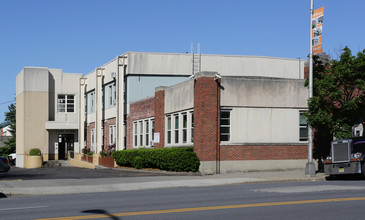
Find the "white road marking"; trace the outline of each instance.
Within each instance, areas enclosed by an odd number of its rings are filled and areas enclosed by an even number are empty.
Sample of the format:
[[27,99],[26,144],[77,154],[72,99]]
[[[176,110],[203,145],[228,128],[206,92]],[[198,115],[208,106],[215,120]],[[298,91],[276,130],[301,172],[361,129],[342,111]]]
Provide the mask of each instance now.
[[297,193],[316,192],[334,191],[349,190],[365,190],[365,186],[350,186],[332,185],[319,185],[315,186],[301,186],[285,187],[273,188],[257,189],[253,191],[262,192],[268,192],[287,193]]
[[0,211],[4,211],[15,210],[30,209],[45,208],[49,206],[35,206],[33,207],[24,207],[10,208],[0,209]]

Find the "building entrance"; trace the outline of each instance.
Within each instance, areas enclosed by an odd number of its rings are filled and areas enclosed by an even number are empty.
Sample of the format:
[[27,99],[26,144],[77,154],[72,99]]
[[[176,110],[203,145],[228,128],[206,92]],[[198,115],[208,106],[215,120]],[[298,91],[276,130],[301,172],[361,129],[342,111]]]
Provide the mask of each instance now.
[[74,134],[59,134],[58,137],[58,147],[59,145],[58,154],[58,159],[61,160],[66,160],[69,151],[74,151]]

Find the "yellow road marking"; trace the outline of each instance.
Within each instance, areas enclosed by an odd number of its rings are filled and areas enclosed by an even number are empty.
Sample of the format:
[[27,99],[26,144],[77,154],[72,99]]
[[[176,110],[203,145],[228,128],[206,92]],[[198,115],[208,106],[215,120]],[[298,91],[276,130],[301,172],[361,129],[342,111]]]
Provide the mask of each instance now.
[[11,179],[7,180],[0,180],[0,182],[14,181],[24,181],[21,179]]
[[200,207],[192,208],[170,209],[165,210],[143,211],[134,212],[116,213],[107,214],[89,215],[81,216],[61,217],[55,218],[37,219],[40,220],[77,220],[84,219],[103,218],[112,217],[133,216],[140,215],[161,214],[172,213],[187,212],[200,211],[215,210],[228,209],[243,208],[256,207],[271,206],[290,205],[301,204],[320,203],[339,202],[350,201],[354,201],[365,200],[365,197],[354,197],[352,198],[345,198],[325,199],[313,200],[291,201],[278,202],[260,203],[248,204],[232,205],[220,206]]

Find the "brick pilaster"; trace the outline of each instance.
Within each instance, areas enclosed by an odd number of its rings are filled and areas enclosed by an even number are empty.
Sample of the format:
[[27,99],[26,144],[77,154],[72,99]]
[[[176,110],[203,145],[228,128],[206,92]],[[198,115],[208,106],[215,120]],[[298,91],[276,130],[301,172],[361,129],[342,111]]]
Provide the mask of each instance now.
[[165,145],[165,87],[157,87],[155,91],[155,101],[154,105],[155,125],[155,131],[153,132],[161,134],[160,135],[160,142],[154,144],[154,148],[163,148]]
[[203,72],[196,74],[194,89],[194,150],[201,161],[214,161],[219,160],[218,147],[219,141],[220,99],[220,90],[218,82],[215,79],[215,72]]

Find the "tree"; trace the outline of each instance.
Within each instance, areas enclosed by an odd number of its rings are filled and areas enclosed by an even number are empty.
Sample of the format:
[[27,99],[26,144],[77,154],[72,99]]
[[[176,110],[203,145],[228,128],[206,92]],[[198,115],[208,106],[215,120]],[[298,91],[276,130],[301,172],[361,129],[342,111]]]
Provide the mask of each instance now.
[[[365,50],[357,54],[357,56],[353,56],[351,50],[346,46],[342,51],[339,60],[333,60],[329,63],[323,63],[318,55],[313,57],[313,97],[308,102],[308,106],[309,110],[306,114],[307,120],[313,127],[315,131],[314,140],[314,157],[318,159],[322,158],[329,154],[330,143],[333,138],[346,138],[352,136],[352,125],[363,122],[365,117]],[[305,85],[308,86],[308,80]]]
[[7,154],[14,153],[16,149],[16,108],[15,104],[12,104],[8,106],[8,112],[5,112],[5,122],[8,123],[10,129],[9,130],[12,135],[9,139],[4,142],[6,147],[0,148],[0,155],[3,154]]

